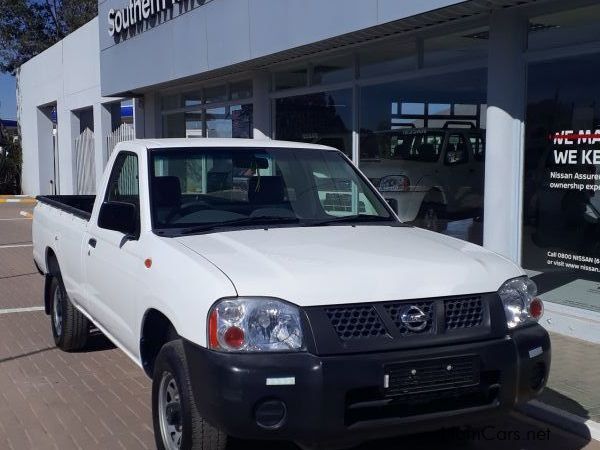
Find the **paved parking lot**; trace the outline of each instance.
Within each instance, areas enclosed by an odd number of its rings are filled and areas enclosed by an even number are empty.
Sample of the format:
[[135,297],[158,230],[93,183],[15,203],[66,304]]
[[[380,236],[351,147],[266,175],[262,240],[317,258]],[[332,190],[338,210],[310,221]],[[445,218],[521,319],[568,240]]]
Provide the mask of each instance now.
[[[20,211],[32,211],[30,205],[0,204],[0,449],[22,450],[27,449],[154,449],[150,409],[150,383],[142,371],[101,335],[95,336],[89,349],[81,353],[64,353],[54,348],[48,319],[41,310],[43,281],[34,268],[31,255],[31,221],[21,216]],[[600,443],[581,438],[519,415],[514,415],[499,423],[488,424],[483,433],[475,434],[441,432],[367,443],[361,446],[361,450],[374,449],[389,450],[402,448],[421,449],[521,449],[600,450]],[[230,449],[293,450],[295,446],[284,443],[254,443],[235,441]]]

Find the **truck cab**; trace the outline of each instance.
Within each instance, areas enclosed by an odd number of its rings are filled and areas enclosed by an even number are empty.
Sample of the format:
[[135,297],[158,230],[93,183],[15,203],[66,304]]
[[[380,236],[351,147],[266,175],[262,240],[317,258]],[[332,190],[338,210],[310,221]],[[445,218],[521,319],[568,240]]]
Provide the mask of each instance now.
[[[330,147],[289,142],[234,139],[169,139],[128,141],[117,144],[95,196],[40,196],[33,217],[33,258],[45,280],[44,303],[56,345],[67,352],[84,350],[92,327],[104,333],[152,379],[152,412],[157,449],[224,449],[228,438],[290,440],[307,447],[339,448],[372,439],[467,424],[509,413],[515,406],[537,396],[545,386],[550,366],[550,342],[547,332],[537,323],[544,310],[534,282],[514,263],[479,246],[403,223],[379,192],[342,152]],[[464,157],[449,131],[442,137],[428,130],[405,139],[443,138],[438,156],[453,163]]]

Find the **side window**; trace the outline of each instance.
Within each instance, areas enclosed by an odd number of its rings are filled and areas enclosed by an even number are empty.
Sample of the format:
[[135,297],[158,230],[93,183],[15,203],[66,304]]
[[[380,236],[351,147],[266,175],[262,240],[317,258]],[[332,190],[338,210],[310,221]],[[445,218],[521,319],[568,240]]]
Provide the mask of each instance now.
[[127,152],[121,152],[118,156],[113,167],[110,178],[105,198],[105,201],[112,202],[110,201],[131,203],[137,206],[139,215],[139,195],[138,160],[135,154]]
[[445,163],[447,165],[455,165],[467,163],[469,159],[467,142],[462,134],[451,134],[448,138],[448,142],[446,150]]

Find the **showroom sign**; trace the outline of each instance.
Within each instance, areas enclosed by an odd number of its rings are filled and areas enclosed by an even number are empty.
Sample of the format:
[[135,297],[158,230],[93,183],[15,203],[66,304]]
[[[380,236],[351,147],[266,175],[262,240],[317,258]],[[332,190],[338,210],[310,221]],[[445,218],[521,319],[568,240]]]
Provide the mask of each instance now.
[[131,28],[137,25],[144,25],[150,20],[154,18],[163,11],[171,10],[175,4],[183,3],[186,0],[129,0],[129,4],[124,8],[115,10],[111,8],[108,12],[108,32],[111,37],[126,32]]

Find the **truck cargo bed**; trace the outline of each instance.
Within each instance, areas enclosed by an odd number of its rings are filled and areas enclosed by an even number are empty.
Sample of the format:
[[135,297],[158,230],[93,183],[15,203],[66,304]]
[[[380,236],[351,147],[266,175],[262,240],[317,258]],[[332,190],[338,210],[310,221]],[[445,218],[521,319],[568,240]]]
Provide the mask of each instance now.
[[93,208],[96,195],[48,195],[46,196],[38,196],[37,199],[39,202],[44,203],[72,214],[78,217],[89,221]]

